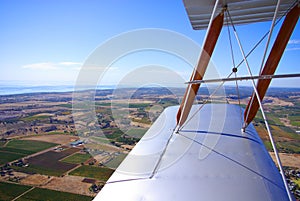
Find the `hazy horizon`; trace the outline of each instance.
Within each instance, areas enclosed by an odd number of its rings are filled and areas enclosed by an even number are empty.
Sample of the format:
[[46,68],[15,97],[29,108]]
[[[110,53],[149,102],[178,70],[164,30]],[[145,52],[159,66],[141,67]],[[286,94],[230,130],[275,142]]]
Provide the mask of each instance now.
[[[4,82],[0,80],[0,96],[9,95],[16,95],[23,94],[38,93],[65,92],[72,92],[76,89],[74,84],[66,84],[68,83],[60,84],[56,83],[55,85],[47,84],[42,85],[35,82],[29,83],[31,82],[24,82],[24,81],[5,83]],[[102,90],[111,89],[113,90],[117,88],[133,88],[137,89],[144,88],[180,88],[184,90],[186,88],[184,87],[175,87],[177,86],[171,87],[167,87],[161,86],[151,85],[140,87],[129,86],[123,85],[124,86],[116,85],[97,85],[96,88],[93,86],[85,86],[85,88],[80,89],[83,90]],[[296,86],[292,87],[291,86],[287,87],[274,86],[270,86],[270,89],[278,88],[299,89],[300,91],[300,86]],[[240,90],[242,90],[242,88],[252,88],[252,86],[248,85],[239,85]],[[224,87],[233,88],[237,87],[233,84],[225,84]],[[203,85],[202,84],[201,88],[205,88],[207,86]]]

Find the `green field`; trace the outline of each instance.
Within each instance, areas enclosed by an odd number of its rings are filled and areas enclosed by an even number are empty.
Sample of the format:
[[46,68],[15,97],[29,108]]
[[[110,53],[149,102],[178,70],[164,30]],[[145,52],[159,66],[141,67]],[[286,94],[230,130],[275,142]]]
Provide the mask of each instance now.
[[[272,151],[273,153],[273,150],[271,142],[267,141],[263,141],[263,142],[265,146],[268,151]],[[277,146],[276,145],[276,147],[277,147]]]
[[83,163],[92,157],[90,156],[92,155],[86,154],[84,154],[76,153],[62,160],[62,162],[65,162],[74,164],[78,164]]
[[89,201],[93,199],[93,197],[92,197],[81,195],[70,193],[56,191],[47,189],[35,188],[18,199],[16,200],[19,201],[60,201],[58,200],[65,201]]
[[44,119],[50,120],[48,119],[52,116],[50,115],[32,115],[34,116],[30,116],[19,119],[26,122],[30,122],[38,120],[46,120]]
[[104,144],[112,142],[108,139],[103,137],[94,136],[89,138],[96,142],[104,143]]
[[28,155],[35,153],[35,152],[28,150],[21,149],[8,147],[2,147],[1,146],[0,151],[4,152],[15,153],[20,154],[25,156]]
[[300,179],[296,179],[294,180],[293,180],[300,188]]
[[289,116],[289,120],[290,120],[292,125],[295,126],[300,127],[300,115],[296,115],[292,116]]
[[0,147],[2,147],[6,142],[7,141],[0,141]]
[[151,124],[152,123],[150,119],[147,117],[143,117],[142,119],[132,118],[131,120],[135,122],[146,124]]
[[29,164],[29,166],[27,167],[22,167],[12,166],[13,169],[17,171],[23,172],[29,174],[40,174],[54,176],[59,176],[64,175],[62,174],[66,172],[66,170],[56,169],[52,169],[45,167],[44,167],[37,165]]
[[[284,125],[280,118],[288,118],[291,124],[295,126],[299,120],[299,116],[297,116],[293,108],[288,106],[268,106],[267,109],[269,110],[266,114],[271,131],[275,141],[277,149],[281,152],[286,153],[300,153],[300,135],[296,133],[296,128],[289,126]],[[263,119],[260,110],[253,121],[257,124],[256,128],[258,132],[262,138],[267,149],[270,151],[272,150],[271,145],[269,139],[270,138],[265,136],[267,135]]]
[[[6,146],[6,148],[10,148],[18,150],[29,151],[26,153],[30,153],[30,154],[34,153],[50,148],[58,145],[58,144],[46,142],[30,140],[11,140]],[[19,153],[23,153],[25,152],[21,152]]]
[[130,103],[129,106],[129,108],[145,108],[149,106],[151,104],[149,103]]
[[68,108],[72,108],[72,104],[71,104],[65,103],[67,104],[60,104],[56,106],[59,106]]
[[109,102],[99,102],[94,104],[97,106],[111,106],[111,103]]
[[2,201],[6,201],[11,200],[25,192],[31,188],[30,186],[18,185],[19,184],[6,183],[0,182],[0,200]]
[[105,164],[105,166],[115,169],[118,167],[125,158],[127,155],[122,153],[116,157],[112,160]]
[[85,177],[92,178],[103,181],[107,181],[111,175],[111,174],[115,171],[109,168],[98,167],[92,166],[85,166],[85,165],[76,169],[69,174],[72,175]]
[[51,132],[47,132],[47,135],[53,134],[53,135],[57,134],[55,135],[59,134],[57,135],[62,135],[66,134],[66,132],[54,131],[49,131]]
[[56,146],[57,144],[45,142],[28,140],[13,140],[8,142],[8,144],[4,147],[0,147],[0,164],[4,164],[18,159],[37,152],[44,150],[48,148]]
[[114,139],[120,137],[123,133],[120,129],[116,128],[106,128],[101,130],[104,132],[106,138],[110,139]]
[[3,164],[8,163],[8,162],[16,160],[25,156],[27,156],[23,154],[13,153],[8,152],[0,151],[0,165]]
[[135,138],[140,138],[138,139],[142,138],[148,129],[138,128],[134,128],[129,130],[125,133],[128,135]]

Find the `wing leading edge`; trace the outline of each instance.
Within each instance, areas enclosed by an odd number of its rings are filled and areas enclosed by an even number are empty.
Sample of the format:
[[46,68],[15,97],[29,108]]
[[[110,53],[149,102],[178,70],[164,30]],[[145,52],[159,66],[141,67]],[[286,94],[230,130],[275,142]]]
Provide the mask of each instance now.
[[[144,200],[151,201],[162,200],[166,201],[183,200],[242,200],[246,201],[261,200],[288,200],[284,185],[277,169],[252,124],[251,123],[245,133],[241,132],[241,127],[243,123],[243,119],[240,114],[240,109],[237,105],[217,104],[207,104],[201,110],[198,115],[194,118],[177,134],[173,132],[176,123],[174,116],[178,110],[178,106],[170,107],[166,109],[118,168],[101,191],[94,200],[101,201],[121,200],[136,201]],[[194,105],[191,112],[196,111],[200,105]]]

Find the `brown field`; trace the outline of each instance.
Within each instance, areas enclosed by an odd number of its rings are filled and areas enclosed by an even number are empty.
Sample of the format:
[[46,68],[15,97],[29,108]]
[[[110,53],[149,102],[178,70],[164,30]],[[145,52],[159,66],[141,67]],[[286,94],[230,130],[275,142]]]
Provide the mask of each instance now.
[[89,143],[91,144],[85,144],[85,147],[91,149],[96,149],[105,151],[110,152],[117,152],[122,151],[121,149],[115,146],[108,144],[98,143],[100,144],[95,144]]
[[132,126],[137,127],[141,128],[139,127],[144,128],[150,128],[150,126],[152,125],[143,123],[131,121],[130,124]]
[[91,196],[95,196],[96,194],[89,191],[89,186],[90,188],[91,184],[83,182],[81,182],[85,179],[82,177],[75,176],[71,176],[67,175],[69,176],[59,177],[53,177],[51,181],[42,187],[45,188],[60,191],[73,193],[78,194],[86,195]]
[[70,148],[60,152],[49,151],[42,154],[36,156],[29,159],[29,162],[32,162],[40,160],[40,161],[47,162],[49,159],[54,160],[59,160],[72,154],[80,151],[80,149],[76,148]]
[[21,180],[21,184],[36,186],[41,186],[45,184],[51,180],[51,177],[45,176],[47,175],[34,174],[32,175],[30,175],[25,178]]
[[34,113],[51,113],[65,111],[66,109],[66,108],[58,106],[55,106],[51,107],[44,107],[38,108],[24,109],[23,112],[27,114]]
[[26,138],[23,138],[27,140],[32,140],[48,142],[52,143],[61,144],[67,144],[74,141],[78,140],[79,138],[75,136],[69,135],[64,135],[55,134],[51,135],[46,135],[34,136]]
[[271,105],[286,106],[291,106],[291,107],[295,105],[291,102],[285,101],[276,97],[266,97],[264,98],[265,102],[267,100],[268,102],[264,104],[267,105]]
[[5,182],[9,181],[9,179],[13,177],[21,179],[21,180],[27,177],[29,175],[27,174],[22,172],[18,172],[14,171],[13,174],[13,176],[10,176],[6,174],[5,176],[1,176],[0,179],[0,181],[4,181]]
[[76,164],[71,164],[59,161],[59,160],[79,151],[81,149],[73,148],[69,148],[69,149],[59,152],[49,151],[36,156],[28,159],[29,164],[32,165],[39,167],[44,168],[50,171],[65,172],[76,167],[78,165]]
[[[280,159],[283,166],[295,167],[296,168],[300,169],[300,154],[291,154],[283,153],[279,153]],[[273,152],[269,152],[272,158],[276,165],[276,161],[275,156]]]

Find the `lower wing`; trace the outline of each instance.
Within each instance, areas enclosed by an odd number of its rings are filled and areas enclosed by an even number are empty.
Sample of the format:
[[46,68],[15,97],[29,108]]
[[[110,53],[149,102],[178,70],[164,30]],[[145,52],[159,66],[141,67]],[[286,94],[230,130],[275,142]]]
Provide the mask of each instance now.
[[196,105],[192,107],[191,113],[198,112],[178,133],[174,133],[176,122],[174,117],[178,110],[178,106],[169,107],[165,110],[117,169],[94,200],[99,201],[124,200],[129,201],[153,201],[162,200],[166,201],[183,200],[222,200],[234,201],[247,200],[251,201],[256,200],[288,200],[284,185],[279,172],[252,124],[248,127],[246,132],[241,131],[243,120],[240,106],[225,104],[207,104],[203,105]]

